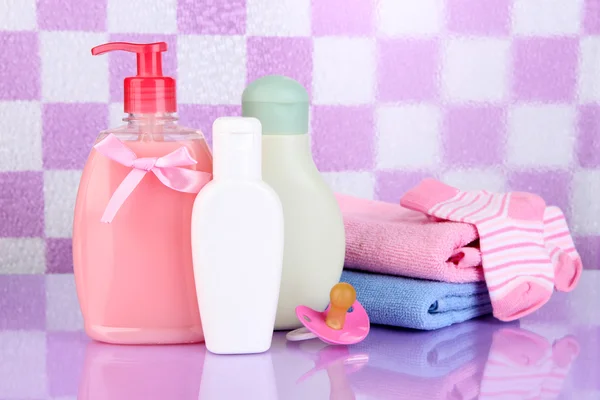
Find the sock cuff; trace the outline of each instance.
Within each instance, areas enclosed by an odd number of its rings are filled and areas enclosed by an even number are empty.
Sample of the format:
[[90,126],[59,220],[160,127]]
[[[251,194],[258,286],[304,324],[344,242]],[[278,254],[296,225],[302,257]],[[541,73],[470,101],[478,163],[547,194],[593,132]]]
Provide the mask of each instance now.
[[439,203],[450,199],[458,194],[459,190],[451,186],[445,184],[432,178],[426,178],[415,187],[404,194],[400,201],[401,205],[406,208],[426,213],[434,206]]

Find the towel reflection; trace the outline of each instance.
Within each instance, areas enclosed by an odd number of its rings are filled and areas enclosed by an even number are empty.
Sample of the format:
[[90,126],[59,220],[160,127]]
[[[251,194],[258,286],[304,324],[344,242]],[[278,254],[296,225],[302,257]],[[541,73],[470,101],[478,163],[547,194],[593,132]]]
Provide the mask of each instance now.
[[328,399],[332,400],[381,399],[438,399],[442,400],[501,399],[557,399],[566,388],[572,364],[580,352],[578,340],[570,334],[552,342],[548,337],[519,327],[518,323],[500,323],[490,318],[473,321],[430,332],[374,327],[365,341],[353,346],[330,346],[318,340],[287,342],[284,333],[275,333],[271,350],[263,354],[222,356],[208,353],[203,345],[171,346],[117,346],[92,342],[87,345],[82,377],[79,388],[78,400],[213,400],[238,398],[268,400]]

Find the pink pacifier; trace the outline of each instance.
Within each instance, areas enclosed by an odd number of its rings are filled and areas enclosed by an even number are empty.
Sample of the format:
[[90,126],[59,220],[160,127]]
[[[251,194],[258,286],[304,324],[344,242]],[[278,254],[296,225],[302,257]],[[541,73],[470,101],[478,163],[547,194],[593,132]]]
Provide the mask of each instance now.
[[[352,285],[345,283],[337,283],[330,292],[330,304],[325,311],[319,312],[305,306],[296,306],[296,315],[304,327],[287,333],[286,338],[291,341],[298,341],[318,338],[326,343],[334,345],[347,345],[359,343],[368,335],[370,328],[370,322],[366,311],[356,299],[356,292]],[[351,307],[352,311],[348,312]]]

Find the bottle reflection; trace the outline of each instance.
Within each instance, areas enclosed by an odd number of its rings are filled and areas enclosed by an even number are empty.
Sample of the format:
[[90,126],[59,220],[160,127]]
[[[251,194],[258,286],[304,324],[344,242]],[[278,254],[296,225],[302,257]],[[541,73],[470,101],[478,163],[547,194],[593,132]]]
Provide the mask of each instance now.
[[190,400],[197,400],[200,386],[205,349],[203,345],[159,346],[128,346],[112,345],[95,342],[91,342],[87,345],[82,378],[79,388],[78,400],[162,400],[167,399]]
[[202,382],[198,399],[202,400],[237,399],[249,399],[272,400],[278,399],[275,377],[271,352],[243,355],[216,355],[206,351],[202,376]]

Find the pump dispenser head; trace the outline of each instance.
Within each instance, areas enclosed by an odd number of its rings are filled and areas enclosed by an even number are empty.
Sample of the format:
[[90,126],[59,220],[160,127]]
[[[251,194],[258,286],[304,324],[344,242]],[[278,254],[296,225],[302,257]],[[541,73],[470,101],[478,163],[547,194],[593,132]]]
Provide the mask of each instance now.
[[136,53],[137,57],[137,75],[125,78],[124,83],[124,109],[125,113],[144,114],[152,114],[176,111],[176,87],[174,78],[162,76],[162,52],[167,51],[167,43],[163,42],[144,44],[121,42],[111,42],[94,47],[91,51],[93,55],[100,55],[112,51],[121,50]]

